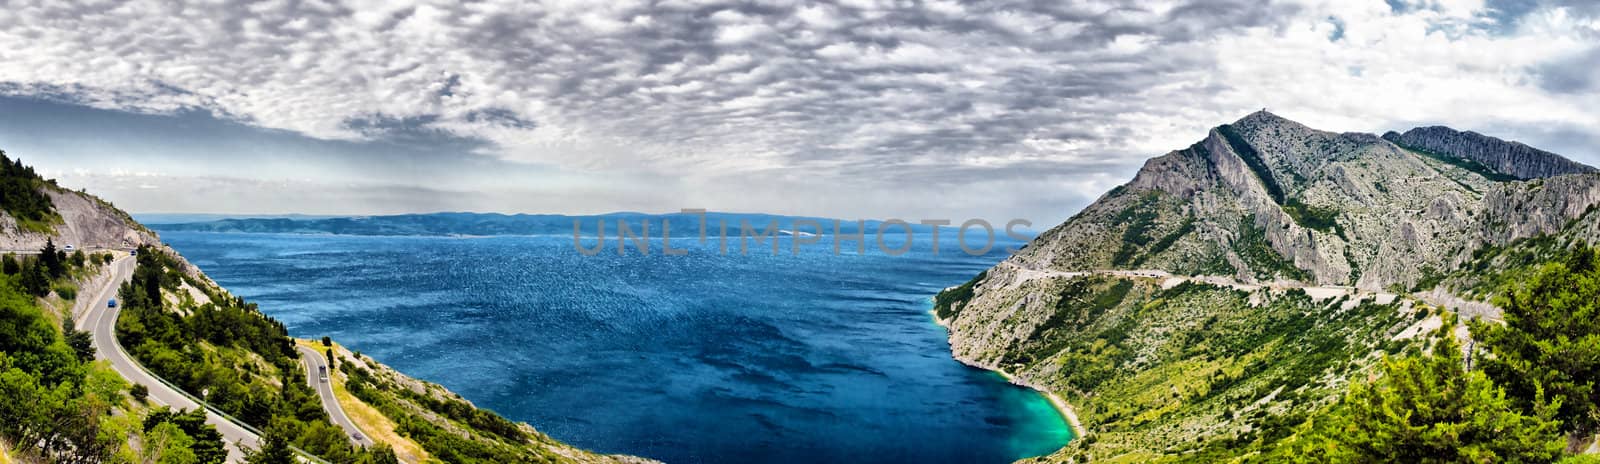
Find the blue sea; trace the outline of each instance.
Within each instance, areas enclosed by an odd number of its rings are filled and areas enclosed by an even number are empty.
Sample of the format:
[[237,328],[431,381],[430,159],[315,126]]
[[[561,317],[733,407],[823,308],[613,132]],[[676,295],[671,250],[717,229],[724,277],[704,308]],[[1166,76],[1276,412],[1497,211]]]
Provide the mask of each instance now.
[[1053,452],[1072,438],[1070,429],[1042,396],[951,359],[945,333],[930,317],[931,296],[946,287],[959,284],[1005,257],[1006,240],[985,256],[968,256],[945,239],[937,256],[926,233],[915,235],[911,252],[893,257],[871,246],[859,255],[847,241],[842,254],[833,254],[830,238],[794,253],[786,238],[782,253],[718,254],[715,241],[672,240],[687,256],[662,256],[658,239],[647,256],[632,248],[620,256],[612,243],[598,256],[579,254],[571,236],[399,237],[191,232],[168,231],[161,237],[233,293],[259,303],[263,312],[284,322],[294,337],[329,337],[410,375],[444,385],[482,407],[530,424],[555,438],[590,450],[646,456],[672,463],[839,462],[999,463]]

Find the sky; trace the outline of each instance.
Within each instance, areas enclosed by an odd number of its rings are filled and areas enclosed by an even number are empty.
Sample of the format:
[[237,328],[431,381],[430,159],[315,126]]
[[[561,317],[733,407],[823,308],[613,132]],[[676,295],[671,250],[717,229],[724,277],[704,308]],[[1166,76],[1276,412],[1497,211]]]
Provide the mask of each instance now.
[[1146,159],[1189,145],[1212,128],[1263,108],[1322,130],[1376,132],[1439,124],[1528,143],[1592,165],[1600,159],[1600,8],[1589,2],[1412,0],[970,2],[885,0],[789,1],[607,0],[590,2],[218,1],[7,2],[0,10],[0,148],[70,187],[86,189],[132,212],[367,214],[462,211],[588,214],[618,211],[671,212],[686,208],[853,218],[1029,220],[1041,228],[1060,222],[1133,174]]

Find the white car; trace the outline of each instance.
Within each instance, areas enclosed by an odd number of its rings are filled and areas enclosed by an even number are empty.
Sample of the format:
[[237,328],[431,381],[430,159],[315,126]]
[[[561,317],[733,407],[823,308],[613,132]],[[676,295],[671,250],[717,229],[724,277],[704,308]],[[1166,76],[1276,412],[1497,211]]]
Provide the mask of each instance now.
[[75,249],[74,245],[68,244],[64,246],[64,251],[74,251]]

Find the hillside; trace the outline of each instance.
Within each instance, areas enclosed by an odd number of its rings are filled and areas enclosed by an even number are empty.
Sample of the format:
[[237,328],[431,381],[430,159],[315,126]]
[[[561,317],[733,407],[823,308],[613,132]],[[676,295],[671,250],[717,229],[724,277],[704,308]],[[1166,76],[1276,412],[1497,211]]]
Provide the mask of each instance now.
[[[0,407],[0,446],[0,453],[22,462],[234,462],[249,456],[251,463],[299,462],[301,452],[335,463],[447,462],[649,462],[638,458],[600,455],[576,449],[476,406],[439,386],[413,379],[365,357],[342,366],[371,377],[372,393],[361,399],[373,401],[387,429],[368,431],[379,444],[363,449],[332,424],[309,384],[294,344],[282,324],[263,314],[255,305],[230,294],[124,212],[90,195],[61,188],[0,154],[6,186],[0,212],[0,241],[9,251],[0,284],[0,299],[7,301],[0,313],[0,391],[18,407]],[[110,284],[121,316],[107,322],[118,346],[164,384],[136,384],[107,362],[99,340],[75,325],[109,309],[89,291]],[[158,404],[157,389],[176,387],[192,398],[203,395],[214,410],[230,416],[172,411]],[[131,271],[131,278],[118,289],[106,277]],[[17,185],[33,188],[37,195],[15,202]],[[251,434],[240,453],[229,433]],[[218,420],[237,421],[231,432],[219,434]]]
[[[1018,382],[1066,397],[1090,432],[1051,460],[1118,459],[1129,462],[1170,459],[1225,460],[1273,455],[1338,403],[1354,379],[1370,379],[1381,358],[1419,356],[1441,343],[1438,329],[1453,320],[1480,317],[1499,321],[1502,309],[1486,302],[1523,282],[1490,276],[1559,259],[1600,239],[1600,176],[1594,169],[1524,145],[1442,128],[1425,128],[1387,137],[1319,131],[1263,111],[1215,128],[1196,144],[1149,160],[1129,183],[1117,187],[1064,223],[1041,234],[1021,252],[936,299],[936,315],[949,327],[952,352],[965,363],[1014,374]],[[1464,324],[1451,324],[1454,337],[1471,337]],[[1575,440],[1591,432],[1578,427]]]
[[1214,129],[1201,142],[1148,161],[1132,181],[1108,193],[1063,224],[1047,231],[1009,262],[1021,268],[1074,270],[1153,268],[1188,275],[1219,275],[1245,282],[1268,282],[1280,279],[1328,285],[1349,285],[1370,290],[1412,287],[1432,273],[1460,265],[1478,247],[1554,232],[1587,213],[1588,206],[1600,201],[1600,183],[1593,172],[1530,182],[1507,181],[1490,171],[1464,168],[1466,155],[1412,151],[1370,134],[1340,134],[1318,131],[1263,111]]

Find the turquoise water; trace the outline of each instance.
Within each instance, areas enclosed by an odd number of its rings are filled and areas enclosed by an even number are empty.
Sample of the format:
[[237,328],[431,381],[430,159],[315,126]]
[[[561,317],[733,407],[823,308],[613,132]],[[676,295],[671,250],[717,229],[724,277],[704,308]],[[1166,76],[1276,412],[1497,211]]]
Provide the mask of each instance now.
[[978,258],[948,249],[935,256],[919,236],[911,253],[895,257],[877,253],[833,255],[828,246],[811,246],[798,254],[722,256],[689,240],[674,240],[673,247],[691,249],[688,256],[578,254],[569,236],[454,238],[168,232],[162,238],[232,292],[259,303],[263,311],[284,322],[295,337],[314,338],[326,335],[413,376],[440,383],[472,401],[570,443],[602,452],[635,454],[677,463],[810,462],[1003,462],[1052,452],[1070,439],[1070,430],[1042,396],[951,359],[944,332],[929,317],[930,297],[940,289],[960,283],[1005,257],[1002,249]]

